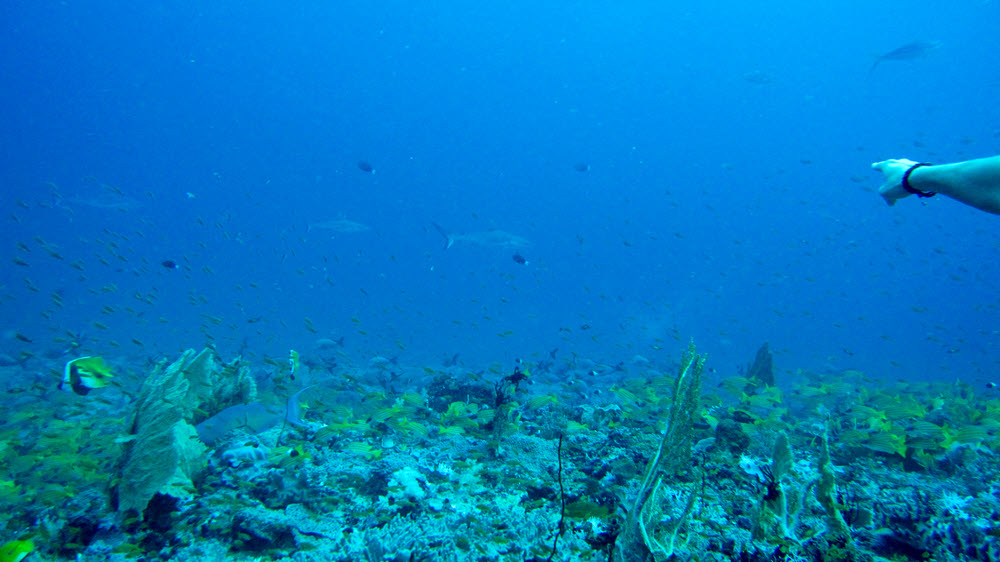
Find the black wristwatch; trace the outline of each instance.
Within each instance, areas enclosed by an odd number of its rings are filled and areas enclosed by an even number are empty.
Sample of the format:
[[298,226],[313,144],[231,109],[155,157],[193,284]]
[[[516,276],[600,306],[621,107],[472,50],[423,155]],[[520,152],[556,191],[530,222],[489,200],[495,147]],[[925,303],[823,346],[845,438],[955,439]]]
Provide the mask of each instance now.
[[934,196],[937,192],[923,191],[919,190],[911,186],[909,182],[909,178],[912,172],[918,168],[932,165],[931,163],[918,163],[910,167],[903,175],[901,183],[904,190],[919,197],[925,198]]

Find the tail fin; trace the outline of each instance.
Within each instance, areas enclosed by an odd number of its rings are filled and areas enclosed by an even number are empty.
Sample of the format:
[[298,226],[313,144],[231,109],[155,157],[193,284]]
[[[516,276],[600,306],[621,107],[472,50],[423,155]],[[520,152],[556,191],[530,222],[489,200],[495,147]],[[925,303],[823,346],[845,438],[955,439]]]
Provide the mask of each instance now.
[[435,228],[441,235],[445,237],[446,241],[445,249],[449,248],[453,245],[454,241],[453,236],[436,223],[432,222],[432,224]]
[[318,385],[314,384],[301,389],[292,395],[286,402],[285,422],[286,422],[299,427],[306,427],[301,418],[301,410],[299,404],[299,398],[301,394]]

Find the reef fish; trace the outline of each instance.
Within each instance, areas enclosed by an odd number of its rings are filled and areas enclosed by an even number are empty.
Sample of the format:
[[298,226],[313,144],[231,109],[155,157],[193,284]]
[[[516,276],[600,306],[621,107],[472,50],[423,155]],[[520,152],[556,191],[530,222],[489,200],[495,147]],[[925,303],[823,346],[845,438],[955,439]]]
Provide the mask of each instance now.
[[34,543],[30,540],[12,540],[0,547],[0,562],[19,562],[29,555],[34,549]]
[[294,350],[290,350],[288,362],[289,366],[289,374],[293,381],[294,380],[294,376],[300,365],[300,356],[298,352]]
[[252,434],[263,432],[281,422],[282,415],[263,404],[257,402],[249,404],[241,404],[227,408],[198,424],[195,428],[201,440],[209,446],[213,446],[225,436],[238,429],[243,429]]
[[913,60],[924,57],[941,46],[942,41],[914,41],[883,54],[878,55],[870,71],[874,71],[877,66],[883,61],[898,61]]
[[67,362],[65,366],[63,379],[59,384],[60,390],[68,387],[78,395],[87,395],[91,389],[106,387],[113,375],[110,369],[101,357],[84,356]]
[[223,410],[199,423],[195,428],[200,440],[211,447],[235,430],[242,429],[252,434],[261,433],[283,422],[300,427],[305,427],[301,417],[301,412],[298,401],[301,394],[316,385],[311,385],[298,391],[287,400],[284,415],[275,408],[258,402],[232,406]]

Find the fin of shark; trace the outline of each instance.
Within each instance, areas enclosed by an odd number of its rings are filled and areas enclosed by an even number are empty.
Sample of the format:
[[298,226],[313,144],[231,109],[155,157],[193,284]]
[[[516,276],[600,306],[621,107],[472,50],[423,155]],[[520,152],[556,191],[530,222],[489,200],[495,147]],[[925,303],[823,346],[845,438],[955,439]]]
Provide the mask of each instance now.
[[454,237],[449,233],[442,227],[436,223],[432,222],[432,224],[435,228],[446,240],[445,249],[449,249],[454,243]]
[[300,427],[307,427],[301,419],[301,410],[299,404],[299,398],[302,393],[318,385],[314,384],[301,389],[292,395],[286,402],[285,422]]

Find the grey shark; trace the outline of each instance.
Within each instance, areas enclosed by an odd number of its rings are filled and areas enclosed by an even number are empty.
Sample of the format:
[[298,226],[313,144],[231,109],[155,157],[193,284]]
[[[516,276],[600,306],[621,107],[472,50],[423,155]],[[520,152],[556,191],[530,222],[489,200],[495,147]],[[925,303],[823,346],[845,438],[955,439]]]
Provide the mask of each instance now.
[[308,231],[317,230],[328,230],[340,233],[358,233],[370,230],[370,226],[343,218],[342,218],[316,223],[310,223],[306,226]]
[[898,61],[913,60],[927,56],[931,52],[937,49],[942,45],[942,41],[914,41],[883,54],[878,55],[870,71],[871,72],[883,61]]
[[517,250],[530,247],[533,243],[522,237],[499,230],[493,230],[477,232],[459,233],[450,233],[436,223],[431,223],[446,240],[445,250],[458,243],[487,247],[494,247]]

